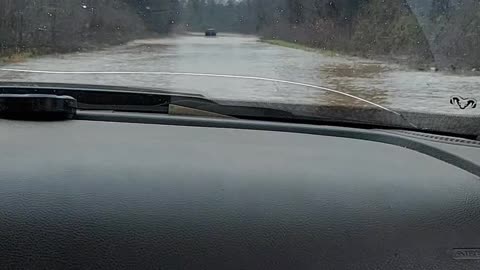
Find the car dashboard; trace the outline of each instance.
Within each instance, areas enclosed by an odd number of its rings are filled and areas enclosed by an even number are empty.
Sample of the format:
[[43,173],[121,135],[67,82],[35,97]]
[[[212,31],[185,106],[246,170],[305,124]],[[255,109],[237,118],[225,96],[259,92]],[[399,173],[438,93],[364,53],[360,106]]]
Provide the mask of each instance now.
[[78,119],[65,121],[28,121],[0,120],[0,173],[0,263],[9,268],[50,268],[231,269],[478,269],[480,261],[480,144],[470,140],[452,141],[429,139],[400,131],[371,130],[222,119],[203,119],[145,114],[103,112],[79,114]]

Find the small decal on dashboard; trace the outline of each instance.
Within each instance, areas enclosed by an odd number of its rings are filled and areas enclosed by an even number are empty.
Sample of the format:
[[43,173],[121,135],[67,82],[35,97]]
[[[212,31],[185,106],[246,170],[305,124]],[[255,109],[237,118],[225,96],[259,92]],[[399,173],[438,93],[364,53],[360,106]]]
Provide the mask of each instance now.
[[464,98],[460,96],[452,96],[450,99],[450,104],[454,105],[455,107],[463,110],[466,109],[470,108],[473,109],[477,107],[477,100],[473,98]]
[[480,260],[480,249],[453,249],[453,258],[459,260]]

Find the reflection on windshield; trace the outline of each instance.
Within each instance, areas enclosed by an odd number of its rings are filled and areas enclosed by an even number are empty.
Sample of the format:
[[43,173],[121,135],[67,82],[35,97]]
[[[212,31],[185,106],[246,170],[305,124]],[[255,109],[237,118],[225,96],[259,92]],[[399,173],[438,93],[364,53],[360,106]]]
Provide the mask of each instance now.
[[[0,47],[1,63],[0,80],[11,81],[79,83],[161,88],[198,93],[212,98],[253,101],[352,106],[374,106],[389,110],[441,112],[451,114],[479,114],[478,110],[460,110],[449,102],[452,96],[479,98],[480,76],[480,54],[476,47],[480,41],[475,31],[480,25],[478,1],[428,0],[359,1],[351,0],[241,0],[237,1],[203,0],[126,0],[105,1],[99,0],[79,1],[21,1],[0,2],[0,15],[10,24],[0,23]],[[185,73],[208,74],[208,76],[165,76]],[[239,76],[261,79],[241,81]],[[41,71],[47,72],[18,72],[18,70]],[[214,32],[217,37],[205,36]]]
[[75,75],[150,75],[173,76],[192,76],[197,77],[218,78],[237,79],[252,80],[276,83],[280,83],[290,85],[299,86],[316,89],[350,98],[362,102],[393,113],[398,114],[394,111],[387,108],[381,105],[354,95],[328,88],[311,84],[277,79],[261,77],[221,74],[194,73],[178,72],[147,71],[142,72],[140,71],[135,72],[133,71],[83,71],[55,71],[33,70],[7,69],[0,69],[0,70],[10,72],[20,72],[42,74],[53,74],[64,75],[62,74]]

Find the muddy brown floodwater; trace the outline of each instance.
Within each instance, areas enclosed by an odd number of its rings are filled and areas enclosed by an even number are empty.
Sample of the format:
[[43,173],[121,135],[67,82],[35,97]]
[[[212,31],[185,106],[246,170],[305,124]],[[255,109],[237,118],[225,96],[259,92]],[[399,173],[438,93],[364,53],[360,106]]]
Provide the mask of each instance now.
[[[256,76],[307,83],[327,87],[348,93],[394,109],[462,114],[480,114],[480,108],[461,110],[451,105],[449,101],[451,96],[455,95],[480,100],[480,76],[471,76],[412,70],[402,66],[358,58],[312,52],[272,45],[260,42],[256,36],[229,34],[221,34],[215,38],[207,38],[200,34],[188,34],[164,38],[133,41],[127,44],[98,51],[36,57],[23,62],[3,65],[0,68],[53,71],[156,71],[205,73]],[[53,74],[0,71],[0,81],[11,81],[81,83],[161,88],[176,91],[199,93],[214,99],[230,99],[248,101],[269,101],[298,104],[322,104],[365,105],[358,101],[347,97],[317,89],[270,82],[239,79],[143,74]]]

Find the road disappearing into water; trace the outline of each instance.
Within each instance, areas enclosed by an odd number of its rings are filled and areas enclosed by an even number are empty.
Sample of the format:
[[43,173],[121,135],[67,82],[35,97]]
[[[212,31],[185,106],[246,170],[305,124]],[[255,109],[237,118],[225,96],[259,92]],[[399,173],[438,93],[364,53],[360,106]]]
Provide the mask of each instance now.
[[304,104],[370,105],[348,97],[318,89],[275,82],[255,80],[160,74],[115,74],[114,72],[180,72],[218,74],[263,77],[312,84],[338,90],[394,109],[463,114],[480,114],[480,109],[460,110],[449,103],[450,97],[454,95],[480,100],[480,76],[472,76],[413,70],[399,65],[326,53],[322,53],[289,48],[263,43],[255,36],[231,34],[221,34],[215,38],[207,38],[202,34],[193,33],[165,38],[138,40],[123,45],[90,52],[83,52],[35,57],[18,63],[3,64],[0,68],[36,71],[85,72],[113,72],[109,74],[63,74],[35,73],[0,70],[0,81],[50,82],[113,85],[156,88],[176,91],[198,93],[214,99],[226,99]]

